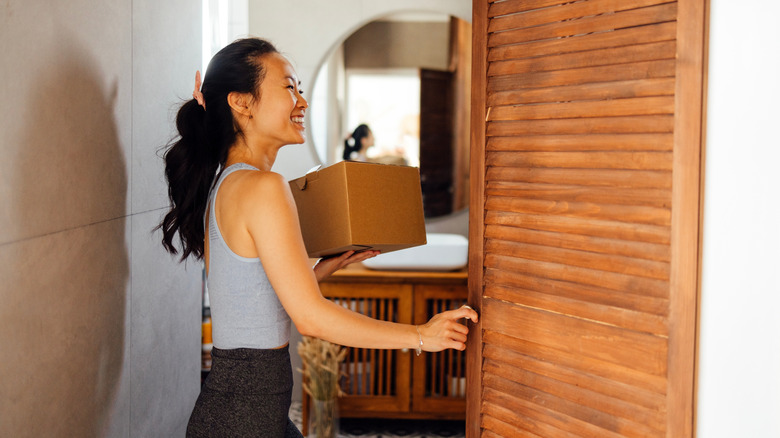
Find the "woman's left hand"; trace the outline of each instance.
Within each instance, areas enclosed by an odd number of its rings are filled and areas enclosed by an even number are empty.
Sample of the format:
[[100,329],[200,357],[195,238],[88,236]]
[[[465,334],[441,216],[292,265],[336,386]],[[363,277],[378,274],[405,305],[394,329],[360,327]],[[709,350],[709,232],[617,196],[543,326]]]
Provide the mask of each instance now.
[[313,268],[316,277],[318,282],[323,280],[338,270],[343,268],[353,263],[358,263],[368,259],[374,257],[380,253],[379,251],[374,251],[368,250],[357,252],[352,250],[344,253],[338,256],[323,258],[318,261]]

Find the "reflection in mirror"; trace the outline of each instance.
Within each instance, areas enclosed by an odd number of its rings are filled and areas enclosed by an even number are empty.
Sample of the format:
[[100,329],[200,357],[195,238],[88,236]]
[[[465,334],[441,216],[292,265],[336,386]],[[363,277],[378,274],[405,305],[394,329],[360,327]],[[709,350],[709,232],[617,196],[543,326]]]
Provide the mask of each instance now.
[[420,168],[423,196],[426,218],[440,217],[466,208],[468,201],[468,178],[471,30],[470,23],[445,14],[427,13],[402,13],[372,21],[345,38],[324,60],[315,80],[309,113],[312,139],[320,160],[327,165],[344,159],[345,147],[354,143],[349,134],[362,123],[371,129],[373,144],[359,153],[353,153],[349,158],[389,164],[403,164]]

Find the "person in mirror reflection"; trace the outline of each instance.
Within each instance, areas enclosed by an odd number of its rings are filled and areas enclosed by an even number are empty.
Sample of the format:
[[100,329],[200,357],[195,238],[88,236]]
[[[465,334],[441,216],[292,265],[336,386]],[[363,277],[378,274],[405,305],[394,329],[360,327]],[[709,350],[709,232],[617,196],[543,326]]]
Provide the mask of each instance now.
[[374,137],[372,132],[366,124],[360,124],[344,142],[343,160],[362,161],[368,161],[367,152],[370,147],[374,145]]
[[295,204],[287,181],[271,170],[280,147],[304,142],[304,115],[308,105],[292,64],[269,43],[261,39],[249,38],[235,41],[218,52],[210,62],[201,87],[198,73],[193,98],[183,103],[176,117],[177,135],[166,148],[164,158],[171,206],[160,223],[163,248],[184,260],[191,257],[204,260],[212,314],[213,364],[189,419],[187,437],[224,436],[301,437],[288,416],[293,384],[289,350],[290,323],[294,322],[301,334],[348,346],[363,348],[426,350],[464,349],[468,328],[457,321],[465,317],[476,323],[477,313],[466,307],[441,313],[419,326],[381,321],[356,313],[324,298],[317,283],[344,266],[378,255],[376,251],[352,252],[320,260],[312,267],[304,246]]

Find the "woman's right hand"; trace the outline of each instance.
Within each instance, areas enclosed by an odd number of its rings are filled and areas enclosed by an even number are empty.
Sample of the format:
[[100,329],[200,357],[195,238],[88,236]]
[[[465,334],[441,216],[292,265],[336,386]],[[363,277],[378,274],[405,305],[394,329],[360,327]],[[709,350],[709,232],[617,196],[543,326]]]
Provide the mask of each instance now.
[[435,352],[450,348],[462,351],[466,348],[465,344],[469,328],[457,321],[466,317],[474,323],[478,322],[478,313],[466,305],[456,310],[446,311],[433,316],[426,324],[418,326],[418,329],[423,341],[422,350],[430,352]]

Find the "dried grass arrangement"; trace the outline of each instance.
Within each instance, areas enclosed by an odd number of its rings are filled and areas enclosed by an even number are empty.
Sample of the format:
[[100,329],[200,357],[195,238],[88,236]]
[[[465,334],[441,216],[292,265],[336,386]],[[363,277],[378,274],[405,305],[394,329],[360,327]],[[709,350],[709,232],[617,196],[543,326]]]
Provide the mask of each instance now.
[[303,369],[299,370],[303,376],[303,389],[313,398],[311,421],[311,428],[317,438],[335,438],[338,430],[337,407],[337,397],[343,394],[339,384],[340,376],[339,368],[347,353],[347,349],[320,339],[304,336],[298,345],[297,349],[304,365]]
[[304,336],[298,344],[297,350],[304,365],[303,369],[299,370],[303,375],[303,388],[314,400],[332,400],[343,394],[339,385],[340,375],[340,364],[344,359],[347,353],[347,349],[338,345],[320,339]]

